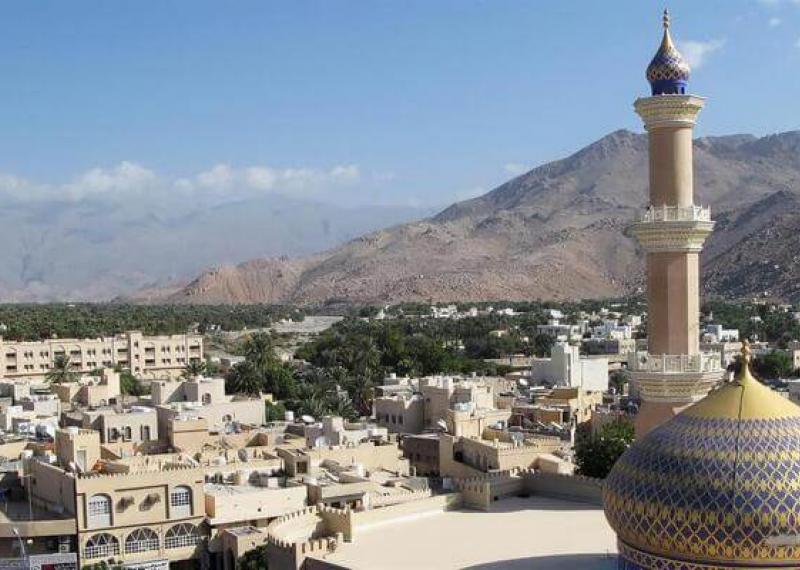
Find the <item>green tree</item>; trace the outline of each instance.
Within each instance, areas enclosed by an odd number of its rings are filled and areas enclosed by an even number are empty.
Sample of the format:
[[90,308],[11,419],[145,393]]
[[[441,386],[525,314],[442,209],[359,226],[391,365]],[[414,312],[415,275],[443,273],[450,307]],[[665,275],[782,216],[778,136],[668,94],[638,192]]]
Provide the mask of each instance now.
[[253,396],[259,396],[263,387],[263,378],[257,368],[249,361],[246,360],[233,366],[226,376],[225,381],[226,392],[234,394]]
[[603,426],[597,434],[583,432],[577,439],[575,446],[575,461],[578,473],[589,477],[602,478],[606,477],[617,460],[633,441],[635,436],[633,425],[629,420],[621,420]]
[[141,396],[148,393],[142,384],[129,370],[125,369],[125,370],[120,371],[120,389],[122,394],[134,396]]
[[617,370],[610,374],[609,381],[609,386],[614,388],[615,392],[618,394],[623,394],[625,389],[629,382],[629,374],[625,371],[621,370]]
[[790,376],[794,373],[793,358],[786,352],[778,350],[774,350],[764,355],[758,357],[753,361],[753,366],[756,374],[763,378],[770,379],[776,379]]
[[268,422],[277,421],[283,421],[285,418],[286,409],[285,405],[281,402],[265,402],[266,410],[266,419]]
[[243,346],[243,354],[246,360],[252,364],[258,371],[262,372],[266,370],[274,364],[276,360],[274,353],[274,348],[271,335],[267,333],[255,333],[246,340]]
[[182,378],[187,379],[193,379],[205,374],[207,370],[207,366],[206,362],[198,359],[194,359],[189,361],[186,365],[181,373]]
[[51,383],[58,384],[73,382],[77,381],[78,375],[74,365],[69,357],[65,355],[57,355],[54,359],[52,368],[46,373],[46,380]]
[[533,351],[535,356],[540,357],[545,357],[550,356],[552,347],[555,343],[556,339],[549,335],[540,333],[535,336],[533,342]]
[[268,570],[267,561],[267,545],[261,545],[247,552],[237,560],[236,566],[236,570]]

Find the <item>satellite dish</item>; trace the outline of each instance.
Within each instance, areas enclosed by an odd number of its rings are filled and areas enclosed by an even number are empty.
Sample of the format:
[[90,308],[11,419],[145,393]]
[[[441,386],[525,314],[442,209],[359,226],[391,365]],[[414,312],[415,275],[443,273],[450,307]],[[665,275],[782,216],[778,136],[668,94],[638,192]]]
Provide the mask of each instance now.
[[439,419],[437,422],[437,426],[441,428],[442,430],[447,431],[447,424],[443,419]]
[[304,423],[311,424],[315,422],[315,420],[313,416],[307,415],[303,415],[302,414],[301,419]]
[[518,381],[519,385],[524,386],[528,386],[528,384],[529,384],[527,380],[523,378],[519,378]]

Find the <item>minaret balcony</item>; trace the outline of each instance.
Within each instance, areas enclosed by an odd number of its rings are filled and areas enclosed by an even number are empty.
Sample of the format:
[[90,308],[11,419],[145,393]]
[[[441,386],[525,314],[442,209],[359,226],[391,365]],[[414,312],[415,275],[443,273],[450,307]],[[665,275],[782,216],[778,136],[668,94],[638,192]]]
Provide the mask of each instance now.
[[685,354],[677,355],[655,355],[641,352],[629,357],[629,367],[631,371],[652,372],[667,374],[679,374],[701,372],[714,372],[722,370],[720,354],[713,352],[708,352],[689,355]]
[[689,404],[700,400],[720,383],[724,378],[726,371],[721,364],[721,359],[719,353],[704,353],[689,355],[652,355],[644,353],[629,354],[628,362],[634,387],[640,398],[647,401],[669,403],[678,405]]
[[688,206],[664,206],[649,206],[641,216],[639,221],[643,223],[662,222],[683,222],[692,221],[711,222],[711,212],[709,207],[699,206],[694,205]]
[[701,251],[705,241],[712,231],[714,226],[709,207],[693,206],[650,206],[633,226],[633,233],[645,251],[650,252],[674,252],[697,253]]

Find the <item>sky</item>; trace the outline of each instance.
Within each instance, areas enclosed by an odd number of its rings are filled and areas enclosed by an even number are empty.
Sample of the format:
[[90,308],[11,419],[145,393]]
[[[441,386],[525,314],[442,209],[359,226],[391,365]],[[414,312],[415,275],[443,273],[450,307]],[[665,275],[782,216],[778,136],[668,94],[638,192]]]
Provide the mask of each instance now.
[[[642,130],[631,103],[649,92],[643,73],[660,41],[662,2],[635,0],[594,1],[430,0],[209,1],[205,0],[4,0],[0,5],[0,200],[82,200],[93,194],[137,192],[142,185],[191,197],[212,194],[224,202],[266,192],[349,206],[366,204],[441,205],[480,194],[532,167],[565,156],[615,129]],[[671,0],[673,38],[694,66],[689,91],[709,98],[696,130],[699,136],[749,132],[758,135],[800,129],[800,0]]]

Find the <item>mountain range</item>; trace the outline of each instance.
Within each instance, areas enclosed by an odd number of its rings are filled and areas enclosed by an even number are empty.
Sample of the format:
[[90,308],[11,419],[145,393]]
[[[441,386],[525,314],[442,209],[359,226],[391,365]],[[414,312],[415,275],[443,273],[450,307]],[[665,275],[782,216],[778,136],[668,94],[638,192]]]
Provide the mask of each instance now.
[[150,288],[165,291],[184,285],[192,276],[221,261],[238,262],[261,256],[304,255],[332,247],[364,233],[431,213],[431,209],[389,206],[340,207],[273,193],[221,203],[203,203],[163,191],[146,193],[100,194],[77,201],[68,199],[14,200],[5,195],[0,215],[0,299],[7,302],[82,300],[108,300]]
[[[542,299],[567,299],[614,296],[638,290],[643,284],[643,255],[630,234],[630,225],[647,204],[648,156],[646,135],[619,129],[566,158],[540,166],[479,197],[454,204],[432,217],[370,232],[324,252],[296,257],[261,257],[235,265],[223,265],[204,272],[183,287],[142,291],[133,300],[186,303],[277,303],[443,301]],[[717,225],[702,256],[704,294],[741,298],[763,294],[800,302],[800,130],[763,137],[736,135],[695,139],[695,202],[710,206]]]

